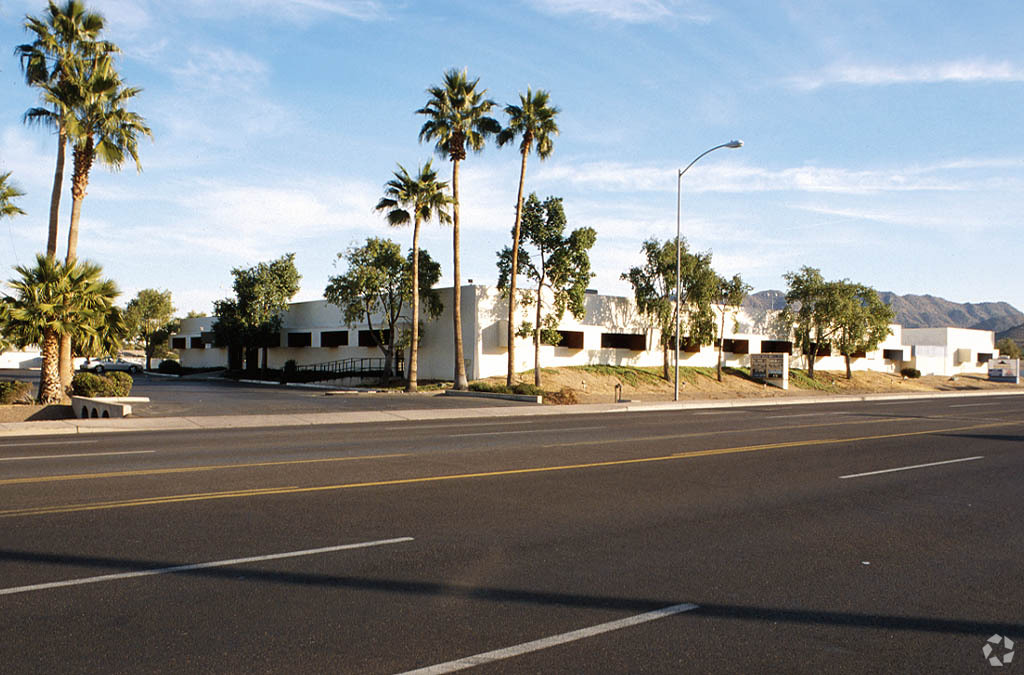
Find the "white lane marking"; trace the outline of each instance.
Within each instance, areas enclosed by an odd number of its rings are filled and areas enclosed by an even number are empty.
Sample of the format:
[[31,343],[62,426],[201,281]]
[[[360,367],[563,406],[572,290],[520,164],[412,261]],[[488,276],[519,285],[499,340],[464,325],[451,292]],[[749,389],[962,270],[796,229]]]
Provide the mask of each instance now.
[[974,456],[970,457],[929,463],[900,467],[868,472],[840,476],[839,479],[846,479],[910,470],[963,462],[973,461],[983,459],[983,456]]
[[0,449],[11,447],[23,447],[28,446],[51,445],[60,444],[58,445],[89,444],[95,444],[99,441],[91,440],[62,440],[57,442],[51,441],[17,442],[13,443],[0,444]]
[[1003,404],[997,403],[976,403],[974,404],[965,404],[949,405],[950,408],[975,407],[989,407],[1000,406]]
[[524,430],[489,432],[478,432],[458,434],[454,434],[450,437],[462,437],[485,436],[536,433],[547,433],[573,431],[596,430],[602,430],[608,428],[604,426],[588,426],[585,427],[555,428]]
[[5,461],[28,460],[51,459],[94,457],[122,455],[145,454],[152,454],[157,451],[151,450],[149,451],[125,451],[113,452],[91,453],[83,453],[39,456],[28,456],[0,458],[0,462]]
[[298,551],[202,563],[190,564],[164,568],[106,575],[0,589],[0,595],[7,595],[118,580],[183,572],[220,567],[305,556],[414,541],[412,537],[399,538],[358,543]]
[[807,417],[838,416],[847,416],[852,413],[838,412],[816,412],[814,413],[793,414],[787,415],[775,415],[765,416],[764,419],[790,418]]
[[684,603],[627,618],[553,636],[502,649],[495,650],[436,665],[405,672],[400,675],[439,675],[519,656],[524,654],[591,637],[596,635],[629,627],[697,609],[697,605]]

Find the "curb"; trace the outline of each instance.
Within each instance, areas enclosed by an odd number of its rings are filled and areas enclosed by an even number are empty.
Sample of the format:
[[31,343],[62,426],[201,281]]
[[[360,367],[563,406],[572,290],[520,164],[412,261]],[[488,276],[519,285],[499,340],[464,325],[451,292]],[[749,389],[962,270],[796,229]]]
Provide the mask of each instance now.
[[834,403],[953,398],[975,398],[1024,395],[1022,390],[1007,391],[988,390],[965,392],[924,392],[908,394],[873,394],[761,399],[739,399],[644,403],[640,401],[617,403],[582,404],[571,406],[520,406],[445,410],[419,409],[400,411],[337,412],[296,414],[264,414],[225,416],[209,416],[100,419],[73,419],[31,422],[0,423],[0,437],[50,436],[124,432],[187,431],[220,429],[407,422],[414,421],[472,419],[487,417],[571,415],[637,412],[659,412],[724,408],[744,408],[799,405],[818,405]]
[[467,391],[448,389],[443,392],[443,396],[485,398],[507,400],[540,404],[544,403],[542,395],[524,395],[474,391],[471,390]]

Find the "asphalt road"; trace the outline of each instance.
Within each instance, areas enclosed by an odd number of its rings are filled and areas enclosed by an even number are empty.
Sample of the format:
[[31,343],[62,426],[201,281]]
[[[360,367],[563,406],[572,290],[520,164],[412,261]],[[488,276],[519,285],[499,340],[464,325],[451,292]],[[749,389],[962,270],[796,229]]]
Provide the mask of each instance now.
[[[401,672],[476,656],[482,672],[1007,672],[1021,668],[1023,644],[1024,398],[1000,397],[783,407],[347,426],[5,440],[0,443],[0,656],[5,672]],[[994,671],[981,650],[995,633],[1017,641],[1017,661]],[[1001,642],[989,658],[1005,655]]]

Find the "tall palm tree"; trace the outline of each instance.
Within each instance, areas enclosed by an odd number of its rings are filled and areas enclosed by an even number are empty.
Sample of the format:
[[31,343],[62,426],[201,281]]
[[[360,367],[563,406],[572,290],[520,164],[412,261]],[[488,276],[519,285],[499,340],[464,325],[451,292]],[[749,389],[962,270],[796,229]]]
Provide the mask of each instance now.
[[[73,146],[72,204],[66,260],[70,264],[76,260],[81,210],[92,166],[97,159],[113,170],[119,170],[130,156],[138,170],[142,172],[137,150],[139,135],[152,136],[151,131],[141,116],[124,108],[125,104],[139,93],[142,89],[124,86],[119,79],[109,55],[102,53],[88,62],[80,62],[76,79],[79,98],[65,127]],[[71,382],[72,373],[71,336],[62,335],[60,347],[60,374],[65,387]]]
[[452,200],[443,193],[448,183],[437,179],[437,175],[429,160],[418,171],[418,175],[414,178],[399,164],[393,178],[385,184],[384,195],[374,209],[386,212],[386,221],[393,226],[403,226],[413,222],[412,289],[412,327],[409,372],[406,391],[413,392],[417,391],[418,367],[419,314],[419,236],[421,223],[428,222],[436,216],[440,223],[451,223],[451,217],[446,209]]
[[507,337],[508,347],[507,386],[512,386],[515,369],[514,342],[515,338],[516,278],[518,271],[518,258],[524,184],[528,156],[533,147],[541,160],[546,159],[553,152],[553,138],[559,131],[555,118],[559,112],[558,108],[549,104],[549,92],[540,89],[535,93],[528,87],[526,94],[520,94],[520,105],[507,105],[504,110],[509,119],[508,123],[496,137],[499,147],[520,138],[521,166],[514,226],[509,292]]
[[486,89],[477,90],[478,78],[470,81],[465,70],[450,69],[444,73],[442,85],[427,88],[430,98],[425,106],[415,112],[428,117],[419,134],[419,141],[435,142],[435,151],[440,157],[449,159],[452,163],[453,280],[454,285],[453,310],[455,357],[455,389],[463,390],[468,388],[464,359],[461,318],[460,233],[459,163],[466,158],[467,146],[475,152],[482,152],[487,137],[500,132],[500,123],[488,115],[495,105],[494,101],[484,98]]
[[15,270],[21,276],[9,282],[14,294],[7,304],[9,321],[14,335],[20,344],[36,343],[41,345],[43,362],[38,397],[41,403],[59,403],[63,398],[65,388],[61,382],[58,364],[59,337],[65,334],[82,340],[95,335],[106,318],[118,293],[117,287],[112,281],[101,278],[102,270],[100,266],[86,261],[80,262],[62,263],[39,253],[35,267],[16,266]]
[[25,215],[24,211],[14,203],[15,199],[24,195],[24,193],[10,181],[11,172],[0,174],[0,217],[12,217],[15,215]]
[[86,59],[99,53],[114,53],[118,49],[111,43],[97,39],[104,26],[104,20],[101,14],[87,11],[80,0],[69,0],[61,6],[50,0],[41,18],[26,16],[25,28],[35,39],[16,48],[27,84],[39,89],[42,106],[29,109],[22,118],[28,124],[38,124],[55,129],[57,137],[57,155],[50,207],[46,255],[52,258],[56,256],[58,233],[59,210],[64,174],[67,136],[64,124],[77,97],[70,77],[77,60]]

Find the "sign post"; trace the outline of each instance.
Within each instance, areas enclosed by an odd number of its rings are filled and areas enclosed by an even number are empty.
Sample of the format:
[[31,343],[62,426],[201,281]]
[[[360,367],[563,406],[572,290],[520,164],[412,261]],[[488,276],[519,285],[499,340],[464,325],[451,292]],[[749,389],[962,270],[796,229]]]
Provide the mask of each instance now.
[[989,361],[988,368],[988,377],[989,381],[1004,382],[1019,384],[1020,380],[1020,359],[1013,359],[1006,357],[999,357]]
[[768,384],[788,391],[789,354],[785,353],[750,354],[751,364],[751,376]]

